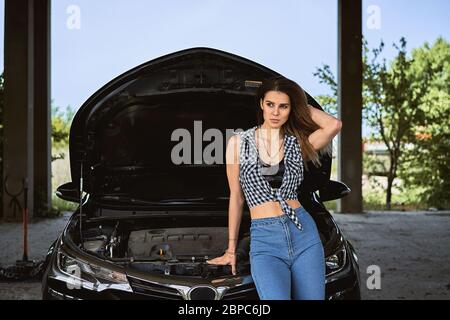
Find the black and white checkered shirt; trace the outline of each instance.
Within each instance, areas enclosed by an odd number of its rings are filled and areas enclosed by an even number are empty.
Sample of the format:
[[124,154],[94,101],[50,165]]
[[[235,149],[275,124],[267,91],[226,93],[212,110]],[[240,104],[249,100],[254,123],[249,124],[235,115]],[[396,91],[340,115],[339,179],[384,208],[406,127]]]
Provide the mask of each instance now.
[[297,195],[297,189],[303,180],[303,161],[301,153],[301,149],[295,135],[285,133],[285,148],[284,155],[285,169],[281,186],[278,188],[273,188],[261,173],[262,166],[260,161],[258,161],[259,155],[256,143],[255,130],[261,126],[255,126],[245,131],[236,132],[240,137],[240,150],[239,154],[240,168],[239,178],[241,186],[249,208],[270,201],[279,201],[283,210],[301,231],[302,226],[293,209],[285,200],[291,199],[298,200]]

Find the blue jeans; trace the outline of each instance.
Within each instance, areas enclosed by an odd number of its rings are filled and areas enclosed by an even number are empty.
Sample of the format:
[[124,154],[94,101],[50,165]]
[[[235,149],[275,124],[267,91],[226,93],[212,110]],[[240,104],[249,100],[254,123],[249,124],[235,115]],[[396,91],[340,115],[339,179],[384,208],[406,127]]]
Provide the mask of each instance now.
[[260,300],[288,300],[292,299],[299,300],[323,300],[325,296],[325,264],[324,251],[315,222],[303,206],[294,210],[304,229],[299,230],[287,215],[256,219],[252,219],[250,231],[251,236],[250,247],[250,256],[251,272]]

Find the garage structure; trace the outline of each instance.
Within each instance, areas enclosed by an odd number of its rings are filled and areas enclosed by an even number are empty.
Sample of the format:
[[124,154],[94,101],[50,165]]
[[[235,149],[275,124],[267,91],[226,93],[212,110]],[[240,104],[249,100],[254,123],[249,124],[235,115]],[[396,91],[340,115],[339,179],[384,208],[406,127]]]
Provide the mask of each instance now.
[[[37,208],[48,208],[51,203],[51,103],[50,76],[51,60],[50,56],[51,34],[51,0],[5,0],[4,74],[5,80],[4,116],[2,178],[2,207],[0,219],[10,221],[21,221],[22,217],[20,208],[24,206],[23,195],[15,196],[26,187],[28,190],[27,205],[30,217],[34,216]],[[339,117],[343,122],[343,127],[339,137],[338,156],[338,179],[349,186],[353,192],[339,201],[338,212],[355,213],[362,212],[362,62],[362,0],[338,0],[338,78],[339,88],[338,107]],[[9,193],[4,192],[5,182]]]

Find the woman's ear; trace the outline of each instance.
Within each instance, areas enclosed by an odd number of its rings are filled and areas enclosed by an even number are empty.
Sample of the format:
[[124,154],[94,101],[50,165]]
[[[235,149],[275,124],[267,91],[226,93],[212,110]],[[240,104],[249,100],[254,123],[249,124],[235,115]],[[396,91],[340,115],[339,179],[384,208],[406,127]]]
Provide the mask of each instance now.
[[262,110],[263,108],[263,101],[264,100],[260,99],[260,106]]

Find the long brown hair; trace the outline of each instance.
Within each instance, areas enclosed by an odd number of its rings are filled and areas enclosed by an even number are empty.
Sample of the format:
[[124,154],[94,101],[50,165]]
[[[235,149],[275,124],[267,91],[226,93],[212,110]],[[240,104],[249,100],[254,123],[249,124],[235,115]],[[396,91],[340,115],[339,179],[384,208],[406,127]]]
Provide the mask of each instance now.
[[264,80],[259,88],[256,98],[257,104],[257,112],[256,116],[258,126],[264,122],[263,111],[260,106],[260,99],[264,100],[265,94],[269,91],[275,91],[282,92],[288,95],[290,99],[291,109],[288,120],[282,127],[282,133],[288,133],[296,136],[302,152],[302,156],[307,170],[306,161],[311,161],[316,167],[321,165],[319,154],[326,153],[331,154],[331,143],[317,152],[309,141],[308,138],[310,134],[320,128],[312,119],[308,107],[308,102],[307,97],[303,89],[296,82],[281,76],[276,77]]

